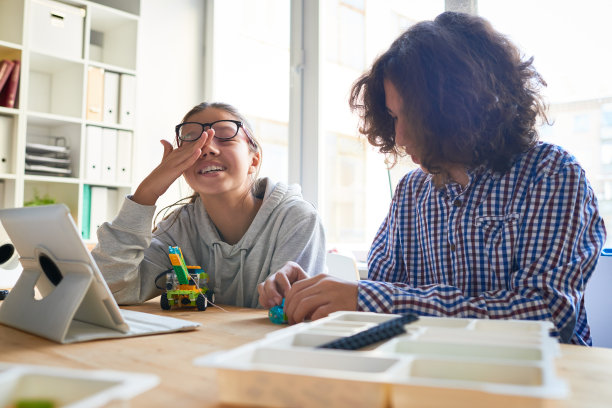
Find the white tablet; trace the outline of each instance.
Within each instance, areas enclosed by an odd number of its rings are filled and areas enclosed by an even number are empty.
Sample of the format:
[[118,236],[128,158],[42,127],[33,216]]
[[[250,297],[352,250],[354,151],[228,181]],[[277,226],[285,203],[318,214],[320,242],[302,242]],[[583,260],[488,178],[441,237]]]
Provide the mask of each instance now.
[[[167,317],[124,310],[120,310],[100,271],[82,239],[67,206],[62,204],[44,206],[4,209],[0,210],[0,220],[19,255],[23,271],[15,286],[0,307],[0,322],[61,342],[85,341],[97,338],[120,337],[193,329],[200,324]],[[42,298],[34,298],[34,285],[38,290]]]

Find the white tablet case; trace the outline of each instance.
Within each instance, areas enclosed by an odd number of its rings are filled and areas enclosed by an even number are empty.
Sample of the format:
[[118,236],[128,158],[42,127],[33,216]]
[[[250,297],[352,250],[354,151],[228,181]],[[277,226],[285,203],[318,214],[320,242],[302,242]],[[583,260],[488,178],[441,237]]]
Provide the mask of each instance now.
[[[119,308],[94,261],[79,235],[77,228],[66,206],[61,204],[47,206],[6,209],[0,210],[0,219],[19,255],[23,270],[15,286],[0,306],[0,323],[62,343],[69,343],[107,338],[115,338],[191,330],[195,329],[199,323],[168,317],[120,309]],[[41,300],[35,297],[36,287],[42,295]]]

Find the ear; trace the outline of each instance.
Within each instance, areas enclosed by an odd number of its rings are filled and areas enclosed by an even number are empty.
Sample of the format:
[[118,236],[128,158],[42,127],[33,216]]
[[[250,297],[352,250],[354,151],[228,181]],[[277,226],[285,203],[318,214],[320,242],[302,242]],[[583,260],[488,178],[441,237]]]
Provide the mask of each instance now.
[[250,163],[248,174],[251,174],[256,173],[260,165],[261,161],[261,152],[258,151],[251,154],[251,165]]

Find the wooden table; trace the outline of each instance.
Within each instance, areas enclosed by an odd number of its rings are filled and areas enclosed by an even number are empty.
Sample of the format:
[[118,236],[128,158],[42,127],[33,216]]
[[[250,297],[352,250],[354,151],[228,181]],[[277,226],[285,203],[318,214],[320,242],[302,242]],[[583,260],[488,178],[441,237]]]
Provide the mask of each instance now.
[[[202,324],[196,331],[120,339],[116,339],[61,345],[0,324],[0,361],[12,363],[45,365],[84,369],[107,369],[158,374],[162,382],[157,387],[131,400],[131,407],[218,407],[215,370],[191,364],[194,358],[211,352],[230,349],[260,338],[266,334],[283,327],[270,323],[264,310],[224,307],[228,313],[211,307],[204,312],[186,310],[162,311],[157,298],[142,305],[126,308],[140,311],[166,315],[198,322]],[[557,363],[558,375],[567,380],[570,386],[571,394],[567,400],[551,401],[550,407],[612,407],[612,349],[561,345],[562,354]],[[501,395],[498,407],[508,406]]]

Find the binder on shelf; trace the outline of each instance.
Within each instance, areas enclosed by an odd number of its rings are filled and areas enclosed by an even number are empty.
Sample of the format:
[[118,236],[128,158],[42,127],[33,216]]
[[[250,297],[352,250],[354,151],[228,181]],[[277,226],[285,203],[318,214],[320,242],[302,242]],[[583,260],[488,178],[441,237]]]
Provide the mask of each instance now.
[[104,73],[104,83],[103,87],[104,91],[103,96],[103,104],[104,108],[103,115],[103,122],[111,124],[118,124],[119,85],[119,73],[107,72]]
[[134,122],[135,92],[135,77],[132,75],[122,74],[120,78],[119,120],[119,122],[122,126],[133,128]]
[[0,174],[5,173],[11,172],[12,152],[12,131],[13,125],[12,118],[4,115],[0,115]]
[[117,183],[124,184],[130,184],[131,182],[132,142],[132,132],[128,131],[120,130],[117,133],[117,179]]
[[0,89],[1,91],[6,83],[7,83],[14,65],[14,62],[10,60],[5,59],[1,61],[0,62]]
[[102,122],[103,117],[104,79],[104,69],[90,66],[88,67],[87,86],[87,109],[86,116],[87,120]]
[[102,174],[102,128],[95,126],[86,126],[86,138],[85,145],[86,143],[85,164],[85,178],[92,181],[101,180]]
[[90,238],[95,239],[97,236],[97,229],[105,222],[112,221],[116,215],[118,208],[118,190],[114,188],[110,188],[99,186],[91,186],[90,207]]
[[0,92],[0,106],[8,107],[9,108],[13,108],[16,106],[17,92],[19,83],[21,62],[18,60],[13,60],[14,65],[11,73],[9,78]]
[[117,129],[103,128],[102,131],[102,167],[101,174],[102,180],[113,182],[117,182],[117,173],[116,169],[117,165]]
[[90,239],[91,200],[91,187],[88,183],[83,186],[83,206],[82,217],[81,232],[82,238],[87,240]]

